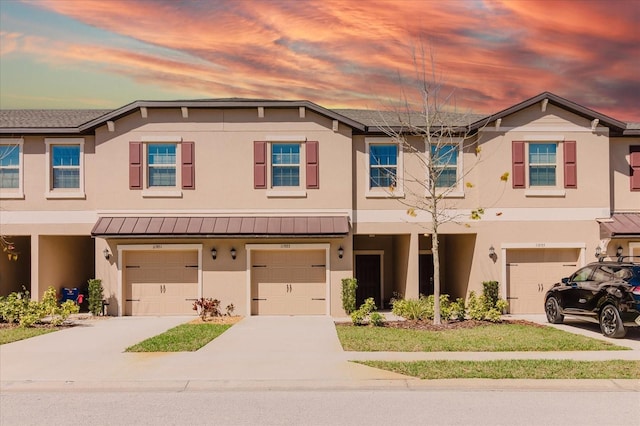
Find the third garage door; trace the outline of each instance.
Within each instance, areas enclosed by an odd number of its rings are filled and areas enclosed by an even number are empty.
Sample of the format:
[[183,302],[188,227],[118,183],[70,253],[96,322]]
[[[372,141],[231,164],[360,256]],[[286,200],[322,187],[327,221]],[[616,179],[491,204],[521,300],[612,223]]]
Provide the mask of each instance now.
[[268,251],[257,250],[252,253],[251,266],[251,312],[255,315],[324,315],[327,311],[326,288],[326,255],[324,250],[282,250]]
[[509,304],[509,312],[513,314],[521,314],[544,313],[544,296],[547,290],[555,283],[572,274],[578,268],[579,249],[543,249],[507,249],[507,297]]

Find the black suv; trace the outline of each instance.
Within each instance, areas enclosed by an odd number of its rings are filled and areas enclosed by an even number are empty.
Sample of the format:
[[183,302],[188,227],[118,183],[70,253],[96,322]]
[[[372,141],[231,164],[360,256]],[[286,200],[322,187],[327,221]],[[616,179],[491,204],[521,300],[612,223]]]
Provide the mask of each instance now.
[[545,296],[545,310],[548,322],[556,324],[563,322],[564,316],[573,316],[599,323],[602,333],[606,336],[616,338],[624,337],[627,331],[626,327],[640,327],[640,263],[630,261],[628,256],[620,257],[615,261],[598,261],[581,268],[569,277],[561,279],[561,283],[554,284],[547,292]]

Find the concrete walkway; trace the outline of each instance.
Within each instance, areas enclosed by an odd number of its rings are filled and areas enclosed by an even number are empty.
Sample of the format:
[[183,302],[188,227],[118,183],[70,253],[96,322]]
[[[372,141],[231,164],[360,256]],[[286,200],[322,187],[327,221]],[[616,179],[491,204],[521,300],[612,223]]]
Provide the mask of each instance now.
[[[195,352],[169,353],[124,353],[127,347],[179,324],[190,321],[194,317],[124,317],[78,321],[78,326],[29,339],[0,346],[0,390],[29,390],[46,388],[101,389],[195,389],[264,387],[301,388],[357,388],[431,386],[471,383],[475,386],[484,381],[424,381],[354,363],[349,360],[432,360],[436,359],[471,360],[539,358],[598,360],[611,359],[640,360],[640,339],[615,340],[616,344],[629,344],[635,348],[629,351],[480,353],[460,352],[432,353],[344,352],[338,340],[333,318],[327,317],[274,317],[246,317],[209,344]],[[640,381],[626,382],[623,387],[640,390]],[[578,327],[580,334],[598,334],[590,330]],[[575,327],[561,326],[570,331],[576,331]],[[494,388],[497,381],[489,381]],[[621,388],[617,383],[612,388]]]

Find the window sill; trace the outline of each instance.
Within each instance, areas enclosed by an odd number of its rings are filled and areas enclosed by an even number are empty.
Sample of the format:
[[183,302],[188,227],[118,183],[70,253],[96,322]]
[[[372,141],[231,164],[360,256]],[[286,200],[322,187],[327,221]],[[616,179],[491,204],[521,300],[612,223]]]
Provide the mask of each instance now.
[[182,198],[182,191],[178,190],[143,190],[142,195],[143,198]]
[[541,190],[543,189],[537,190],[529,189],[525,191],[525,197],[566,197],[566,190],[551,190],[553,189],[545,190]]
[[266,194],[268,198],[306,198],[308,193],[304,190],[268,190]]
[[461,191],[453,191],[449,192],[444,192],[437,194],[443,198],[463,198],[465,197],[465,193]]
[[25,197],[24,193],[20,192],[12,192],[6,191],[4,192],[0,191],[0,199],[14,199],[21,200],[25,199]]
[[404,192],[402,191],[368,191],[365,195],[366,198],[404,198],[405,196]]
[[48,192],[44,195],[46,199],[85,199],[86,195],[82,192]]

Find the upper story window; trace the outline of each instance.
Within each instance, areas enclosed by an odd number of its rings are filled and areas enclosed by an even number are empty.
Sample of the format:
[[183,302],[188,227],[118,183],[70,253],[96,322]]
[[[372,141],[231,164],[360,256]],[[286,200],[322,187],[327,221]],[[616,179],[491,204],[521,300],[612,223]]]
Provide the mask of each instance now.
[[142,190],[143,197],[182,197],[182,189],[195,189],[195,149],[194,142],[183,142],[182,138],[169,136],[163,137],[143,137],[141,142],[130,142],[129,149],[129,189]]
[[371,144],[369,150],[369,157],[370,177],[369,184],[370,188],[394,188],[397,186],[398,152],[398,144]]
[[269,136],[267,141],[254,141],[254,189],[267,189],[266,196],[271,197],[306,197],[308,189],[319,189],[319,141],[306,141],[305,136]]
[[23,139],[0,139],[0,198],[24,198],[22,181],[23,177],[22,167],[23,161]]
[[640,191],[640,145],[631,145],[629,148],[629,154],[630,176],[630,187],[631,191]]
[[300,144],[289,144],[275,143],[271,145],[271,181],[272,187],[300,187]]
[[454,145],[445,145],[443,146],[432,146],[431,151],[431,156],[435,172],[436,179],[435,188],[449,188],[457,186],[458,182],[458,146]]
[[538,140],[522,141],[512,141],[512,175],[513,189],[525,189],[525,196],[551,196],[565,196],[565,188],[577,189],[577,149],[575,141],[550,141],[541,135]]
[[84,198],[84,139],[80,138],[45,138],[46,153],[47,173],[47,198]]
[[147,144],[147,167],[148,187],[176,187],[176,144]]
[[556,187],[556,176],[557,158],[556,153],[557,145],[554,143],[533,143],[529,145],[529,174],[531,187],[537,186]]
[[370,197],[386,197],[403,196],[403,187],[402,183],[403,175],[403,161],[402,156],[403,152],[401,144],[388,138],[366,138],[366,144],[367,166],[367,182],[366,195]]

